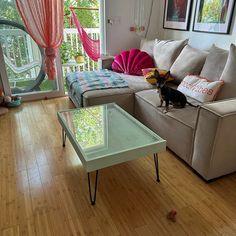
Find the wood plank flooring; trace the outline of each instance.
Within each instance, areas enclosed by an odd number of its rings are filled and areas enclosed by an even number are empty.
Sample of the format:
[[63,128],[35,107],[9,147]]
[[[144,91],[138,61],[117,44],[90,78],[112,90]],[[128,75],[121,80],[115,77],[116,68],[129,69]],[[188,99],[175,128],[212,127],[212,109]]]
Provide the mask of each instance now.
[[[185,165],[168,151],[160,155],[160,185],[155,180],[154,162],[151,156],[105,169],[100,172],[96,206],[91,206],[89,201],[87,181],[87,175],[71,145],[68,141],[65,149],[61,147],[61,129],[56,116],[57,111],[72,107],[71,103],[68,98],[55,99],[25,103],[19,108],[10,110],[8,114],[0,117],[0,236],[11,235],[92,235],[187,235],[236,235],[236,174],[230,175],[208,184],[197,176]],[[166,217],[167,212],[173,209],[177,209],[177,219],[175,223],[169,221]]]

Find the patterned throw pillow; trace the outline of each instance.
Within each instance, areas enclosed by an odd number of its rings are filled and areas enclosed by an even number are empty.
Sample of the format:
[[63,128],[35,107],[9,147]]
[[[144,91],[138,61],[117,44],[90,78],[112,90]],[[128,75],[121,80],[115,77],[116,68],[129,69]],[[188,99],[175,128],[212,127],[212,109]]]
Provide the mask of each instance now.
[[[154,75],[154,71],[157,70],[158,70],[159,74],[163,76],[169,71],[165,70],[161,70],[157,68],[144,68],[146,69],[142,69],[143,75],[147,82],[148,82],[153,85],[156,85],[157,81],[155,78],[149,78],[151,79],[147,78]],[[169,77],[168,81],[174,80],[174,78],[173,77]]]
[[217,94],[224,83],[223,81],[209,81],[205,78],[199,76],[193,75],[190,75],[186,76],[178,87],[177,90],[178,90],[187,96],[188,96],[194,99],[203,103],[213,101],[216,97]]

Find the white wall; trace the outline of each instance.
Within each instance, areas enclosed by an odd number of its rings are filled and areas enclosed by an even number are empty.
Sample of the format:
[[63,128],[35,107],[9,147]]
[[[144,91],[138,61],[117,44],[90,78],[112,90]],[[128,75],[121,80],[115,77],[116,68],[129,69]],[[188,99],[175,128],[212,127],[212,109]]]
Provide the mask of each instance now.
[[[118,53],[122,50],[127,50],[131,48],[139,48],[141,37],[135,33],[129,31],[130,26],[132,26],[132,11],[133,9],[132,0],[105,0],[106,28],[106,50],[108,55],[114,55]],[[153,0],[153,7],[150,21],[150,25],[149,29],[147,33],[147,38],[156,38],[160,30],[159,19],[159,14],[156,13],[159,11],[158,0]],[[114,20],[112,25],[107,22],[108,18]]]
[[[146,38],[151,39],[157,38],[159,34],[160,36],[162,32],[161,23],[162,25],[162,20],[160,15],[162,8],[161,10],[162,5],[160,4],[160,0],[154,0],[153,2],[153,6],[151,14],[150,24],[148,30]],[[161,0],[163,1],[165,0]]]
[[[105,5],[106,13],[105,11],[106,17],[106,46],[107,54],[110,55],[114,55],[118,53],[122,50],[130,49],[130,48],[139,46],[139,37],[134,33],[129,31],[130,23],[131,1],[132,0],[106,0]],[[108,19],[112,19],[113,23],[112,25],[107,22]]]
[[224,48],[229,49],[229,45],[232,43],[236,43],[236,31],[235,16],[236,8],[235,8],[231,26],[231,30],[229,35],[217,34],[198,32],[192,32],[194,17],[196,2],[198,0],[194,0],[192,5],[191,18],[191,22],[189,31],[181,31],[175,30],[163,29],[162,25],[163,25],[164,3],[166,1],[160,0],[158,0],[160,5],[160,13],[161,21],[159,22],[160,27],[158,37],[162,39],[180,39],[189,38],[189,44],[195,47],[203,49],[209,49],[214,42],[217,46]]
[[[161,39],[182,39],[189,38],[189,43],[194,47],[204,49],[209,49],[213,43],[220,47],[228,49],[231,43],[236,43],[236,18],[235,16],[236,8],[235,6],[234,14],[231,26],[231,30],[229,35],[214,34],[210,33],[193,32],[192,30],[195,10],[196,0],[193,1],[191,15],[191,20],[190,27],[189,31],[183,31],[164,29],[163,28],[164,0],[154,0],[150,23],[150,25],[147,34],[147,38],[150,39],[158,38]],[[140,37],[133,32],[128,31],[131,24],[131,19],[130,15],[132,10],[132,0],[106,0],[106,5],[105,9],[106,17],[106,34],[107,50],[107,54],[114,55],[118,53],[122,50],[127,50],[134,47],[139,47],[140,41]],[[113,25],[107,23],[107,19],[112,19],[115,21]]]

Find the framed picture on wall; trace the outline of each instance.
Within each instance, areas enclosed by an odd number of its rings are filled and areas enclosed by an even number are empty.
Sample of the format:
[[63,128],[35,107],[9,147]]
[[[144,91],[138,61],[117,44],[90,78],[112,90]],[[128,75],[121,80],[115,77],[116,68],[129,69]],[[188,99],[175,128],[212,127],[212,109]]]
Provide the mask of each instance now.
[[197,31],[215,33],[225,34],[229,34],[235,3],[235,0],[197,0],[193,27],[193,31]]
[[165,0],[165,7],[163,24],[163,28],[181,30],[188,30],[189,28],[190,14],[191,10],[192,0]]

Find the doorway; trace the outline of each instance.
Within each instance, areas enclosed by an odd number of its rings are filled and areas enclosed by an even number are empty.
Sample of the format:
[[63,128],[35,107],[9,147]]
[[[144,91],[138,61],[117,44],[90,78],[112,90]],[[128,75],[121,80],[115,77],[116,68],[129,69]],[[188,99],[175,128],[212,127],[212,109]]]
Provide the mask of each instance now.
[[26,31],[20,16],[17,10],[15,0],[1,0],[0,5],[0,13],[1,17],[0,22],[0,76],[4,91],[6,95],[17,95],[21,96],[23,100],[30,100],[54,97],[64,95],[64,92],[61,71],[60,60],[59,55],[56,60],[57,68],[57,80],[48,80],[48,78],[44,71],[44,50],[38,46]]
[[[104,8],[104,0],[64,0],[64,7],[64,39],[60,50],[62,63],[63,73],[64,77],[68,72],[75,71],[89,71],[98,69],[98,63],[92,60],[87,54],[80,39],[80,36],[77,29],[74,24],[71,24],[71,12],[70,8],[72,8],[78,20],[90,39],[95,40],[100,40],[100,48],[104,48],[104,44],[102,38],[103,32],[101,32],[102,27],[100,26],[104,24],[104,21],[102,20],[104,13],[103,6]],[[81,59],[77,60],[77,55],[79,55]]]
[[[91,39],[100,39],[101,53],[105,53],[105,0],[64,0],[64,11],[65,15],[64,22],[64,39],[58,55],[56,59],[57,71],[57,79],[53,81],[48,79],[43,67],[44,54],[44,50],[37,45],[27,32],[26,32],[16,6],[15,0],[0,0],[0,79],[2,83],[4,91],[6,95],[20,95],[25,100],[30,100],[48,98],[53,97],[64,96],[65,92],[63,76],[64,78],[68,72],[75,71],[88,71],[98,69],[98,63],[90,59],[86,53],[81,43],[77,29],[70,24],[70,6],[75,7],[75,12],[83,27]],[[76,61],[76,55],[82,55],[82,61]]]

